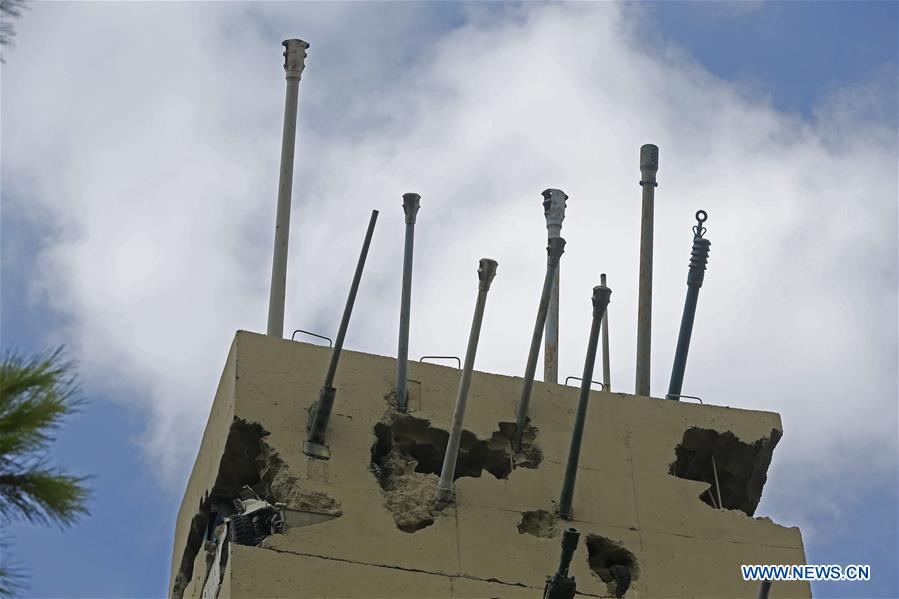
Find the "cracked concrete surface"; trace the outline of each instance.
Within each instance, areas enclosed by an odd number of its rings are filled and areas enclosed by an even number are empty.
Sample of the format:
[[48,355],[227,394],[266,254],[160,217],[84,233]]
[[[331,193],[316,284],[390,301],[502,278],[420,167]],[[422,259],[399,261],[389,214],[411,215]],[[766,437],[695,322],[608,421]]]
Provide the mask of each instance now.
[[[289,497],[293,488],[332,499],[343,515],[266,538],[262,547],[231,546],[217,597],[537,597],[559,561],[559,536],[528,534],[519,527],[545,533],[546,516],[527,516],[543,510],[552,519],[562,480],[578,392],[577,388],[535,383],[529,416],[537,430],[541,458],[535,467],[519,467],[535,456],[510,456],[510,474],[493,465],[479,476],[462,476],[455,481],[456,501],[429,525],[411,534],[400,529],[372,464],[375,430],[390,407],[384,398],[393,385],[394,359],[344,350],[336,378],[337,396],[326,439],[333,456],[326,461],[307,458],[302,452],[307,408],[316,399],[329,356],[327,348],[239,331],[232,346],[177,522],[170,589],[172,595],[196,527],[192,524],[230,462],[224,459],[233,422],[256,423],[265,431],[264,442],[283,463],[282,474],[272,476],[268,486]],[[687,433],[692,428],[727,433],[749,447],[782,431],[778,414],[598,392],[592,392],[574,500],[574,521],[563,523],[581,530],[581,541],[570,567],[582,595],[613,598],[608,585],[591,567],[587,539],[594,535],[626,548],[640,568],[624,598],[755,598],[759,585],[741,581],[740,563],[806,563],[799,530],[749,516],[738,509],[713,510],[697,499],[711,484],[668,474]],[[464,426],[478,441],[493,440],[499,424],[512,421],[522,379],[476,372],[472,380]],[[420,382],[411,416],[445,432],[450,427],[459,371],[434,364],[409,363],[409,378]],[[765,472],[771,458],[750,453],[723,469]],[[811,596],[807,583],[783,583],[772,590],[778,598]],[[415,472],[426,459],[420,457],[387,467],[437,480],[431,472]],[[434,490],[427,481],[418,490],[425,499]],[[198,550],[195,560],[205,568],[206,556]]]

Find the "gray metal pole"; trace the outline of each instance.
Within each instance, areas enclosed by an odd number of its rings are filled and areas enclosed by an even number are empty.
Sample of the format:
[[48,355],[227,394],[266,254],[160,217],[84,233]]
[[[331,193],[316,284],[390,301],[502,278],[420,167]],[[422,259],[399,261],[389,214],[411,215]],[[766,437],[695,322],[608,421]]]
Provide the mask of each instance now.
[[304,445],[304,452],[313,457],[326,459],[331,456],[328,448],[324,444],[326,430],[336,393],[333,383],[339,359],[370,245],[378,214],[378,210],[373,210],[355,272],[335,342],[332,350],[328,368],[318,401],[312,406],[311,415],[307,429],[309,433],[308,439]]
[[591,384],[594,368],[599,335],[600,323],[610,300],[611,290],[607,287],[601,285],[593,288],[593,313],[591,329],[589,338],[576,416],[559,504],[559,515],[564,519],[571,519],[573,514],[572,505],[577,470]]
[[[608,324],[608,309],[603,316],[601,326],[602,354],[603,380],[603,391],[611,392],[610,375],[609,337]],[[604,273],[600,275],[600,282],[601,286],[607,286],[607,277]]]
[[652,309],[653,224],[654,218],[654,192],[657,185],[656,179],[659,151],[657,146],[650,144],[641,146],[640,160],[642,199],[641,238],[639,274],[637,339],[636,348],[636,372],[635,395],[650,396],[651,313]]
[[420,206],[420,195],[413,193],[405,193],[403,197],[403,207],[405,214],[405,237],[402,286],[397,365],[396,370],[395,392],[398,411],[403,412],[407,411],[407,383],[406,379],[408,356],[410,319],[414,231],[416,216]]
[[305,66],[306,50],[310,45],[301,39],[288,39],[281,43],[286,49],[284,53],[287,85],[282,137],[281,158],[271,281],[267,328],[267,336],[283,337],[283,329],[285,304],[288,246],[297,116],[298,92],[300,77]]
[[478,275],[479,279],[479,289],[462,373],[454,413],[452,427],[450,433],[440,478],[438,482],[435,498],[438,507],[453,501],[454,491],[454,475],[458,455],[464,415],[466,404],[485,306],[487,294],[497,269],[497,261],[490,259],[484,258],[479,261]]
[[770,590],[771,588],[772,582],[768,580],[765,580],[761,582],[758,595],[758,599],[768,599]]
[[683,381],[700,288],[703,283],[710,247],[710,241],[702,237],[706,230],[703,224],[707,219],[707,212],[700,210],[696,212],[697,225],[693,228],[694,237],[687,280],[687,291],[668,392],[666,399],[678,400],[681,394]]
[[549,240],[547,248],[548,257],[545,278],[527,361],[522,390],[517,411],[517,424],[512,446],[517,450],[520,449],[522,436],[527,419],[529,401],[533,385],[538,356],[547,316],[550,295],[553,283],[565,245],[565,240],[559,236]]
[[[545,327],[544,360],[544,382],[558,384],[559,310],[560,269],[557,268],[554,275],[552,290],[550,295],[547,319]],[[562,224],[565,214],[567,195],[559,189],[547,189],[542,192],[544,212],[549,240],[560,237]]]

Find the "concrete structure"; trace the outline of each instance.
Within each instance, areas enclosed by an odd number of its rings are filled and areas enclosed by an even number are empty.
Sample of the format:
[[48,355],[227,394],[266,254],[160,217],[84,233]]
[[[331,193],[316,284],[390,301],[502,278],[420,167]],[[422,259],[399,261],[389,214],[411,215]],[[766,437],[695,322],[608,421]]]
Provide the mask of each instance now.
[[[615,566],[627,566],[633,580],[624,598],[756,598],[760,584],[741,581],[740,563],[806,563],[800,532],[751,515],[758,503],[771,456],[782,430],[778,414],[592,391],[573,504],[574,520],[560,524],[555,515],[578,394],[578,388],[535,382],[522,453],[510,450],[521,378],[476,372],[472,378],[453,504],[437,511],[433,499],[459,381],[459,370],[432,364],[409,363],[409,414],[399,414],[389,403],[395,375],[395,359],[345,350],[335,382],[341,393],[329,426],[330,460],[313,459],[302,454],[308,411],[330,358],[328,348],[239,331],[230,350],[198,456],[178,515],[169,590],[172,597],[274,597],[469,597],[540,598],[546,578],[558,565],[562,528],[574,525],[582,534],[570,569],[581,595],[615,598],[617,584],[608,571]],[[220,501],[228,500],[245,484],[265,499],[286,503],[286,530],[252,546],[226,543],[222,526],[209,528],[207,513]],[[810,597],[807,583],[774,583],[771,597]],[[716,509],[718,490],[710,497],[713,455],[724,509]]]

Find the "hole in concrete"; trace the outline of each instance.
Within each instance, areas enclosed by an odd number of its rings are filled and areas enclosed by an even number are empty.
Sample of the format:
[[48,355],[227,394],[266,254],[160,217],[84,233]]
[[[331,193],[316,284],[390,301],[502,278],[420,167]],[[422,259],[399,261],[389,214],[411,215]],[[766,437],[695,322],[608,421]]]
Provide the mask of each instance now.
[[[760,500],[774,448],[782,436],[780,431],[773,429],[770,436],[747,444],[728,431],[723,433],[713,430],[693,427],[685,431],[682,442],[675,448],[675,460],[669,467],[669,474],[685,479],[708,483],[711,487],[699,496],[702,501],[713,507],[718,507],[718,491],[715,484],[715,470],[717,474],[723,508],[740,510],[750,516],[754,514]],[[714,455],[714,468],[712,461]]]
[[[271,503],[284,502],[290,511],[300,511],[336,517],[342,514],[338,502],[322,493],[306,493],[301,490],[299,478],[290,475],[288,467],[277,453],[263,440],[269,433],[258,424],[235,418],[231,426],[220,464],[215,484],[198,507],[198,511],[192,520],[180,566],[174,582],[172,593],[173,599],[181,599],[187,586],[194,577],[194,565],[196,557],[206,542],[213,538],[216,527],[234,511],[233,502],[245,486],[249,486],[258,497]],[[207,568],[211,566],[207,559]]]
[[599,535],[591,534],[586,537],[586,544],[588,555],[588,564],[593,573],[606,584],[610,593],[618,599],[623,597],[633,581],[639,577],[639,570],[634,554],[627,549],[621,544]]
[[[371,470],[384,491],[386,507],[393,513],[398,529],[411,533],[433,524],[437,512],[434,502],[434,494],[441,470],[449,435],[447,431],[435,428],[427,420],[390,410],[374,428],[375,441],[371,450]],[[485,470],[498,479],[506,479],[513,470],[513,454],[511,450],[511,438],[514,433],[515,423],[500,423],[498,431],[488,440],[480,440],[470,431],[462,430],[454,480],[464,477],[480,477]],[[542,458],[540,450],[534,444],[537,430],[529,426],[523,436],[521,452],[514,454],[514,467],[536,468]]]
[[559,534],[558,521],[558,515],[554,512],[542,510],[522,512],[521,522],[518,525],[518,530],[520,534],[529,534],[541,538],[546,538],[555,536]]

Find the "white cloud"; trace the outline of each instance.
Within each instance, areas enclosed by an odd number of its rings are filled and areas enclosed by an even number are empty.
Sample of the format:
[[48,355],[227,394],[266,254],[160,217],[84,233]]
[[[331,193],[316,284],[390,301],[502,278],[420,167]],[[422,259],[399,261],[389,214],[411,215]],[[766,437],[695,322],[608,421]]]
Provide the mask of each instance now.
[[541,189],[559,186],[570,195],[562,273],[561,375],[581,373],[591,290],[601,271],[610,274],[613,388],[632,390],[639,230],[638,146],[651,141],[661,147],[656,213],[653,391],[665,393],[685,289],[694,210],[709,211],[710,265],[701,297],[684,391],[715,403],[782,412],[787,431],[775,458],[765,504],[785,514],[786,500],[803,494],[794,475],[808,468],[849,468],[862,455],[873,470],[895,466],[896,421],[896,144],[891,126],[858,115],[865,94],[844,90],[818,112],[815,123],[782,113],[712,76],[675,50],[663,55],[642,54],[632,35],[635,13],[609,4],[458,8],[467,21],[449,32],[430,5],[299,4],[40,4],[29,14],[3,72],[4,177],[29,183],[36,204],[27,208],[51,222],[58,237],[48,243],[35,281],[66,316],[91,388],[109,390],[147,415],[146,454],[176,489],[191,462],[234,329],[265,330],[283,93],[280,40],[299,35],[312,44],[302,80],[286,327],[334,331],[371,208],[382,211],[347,342],[349,348],[391,355],[395,350],[402,243],[401,193],[413,190],[423,194],[418,226],[411,354],[464,352],[476,286],[476,259],[487,255],[499,260],[499,274],[489,297],[477,368],[521,376],[545,261]]

